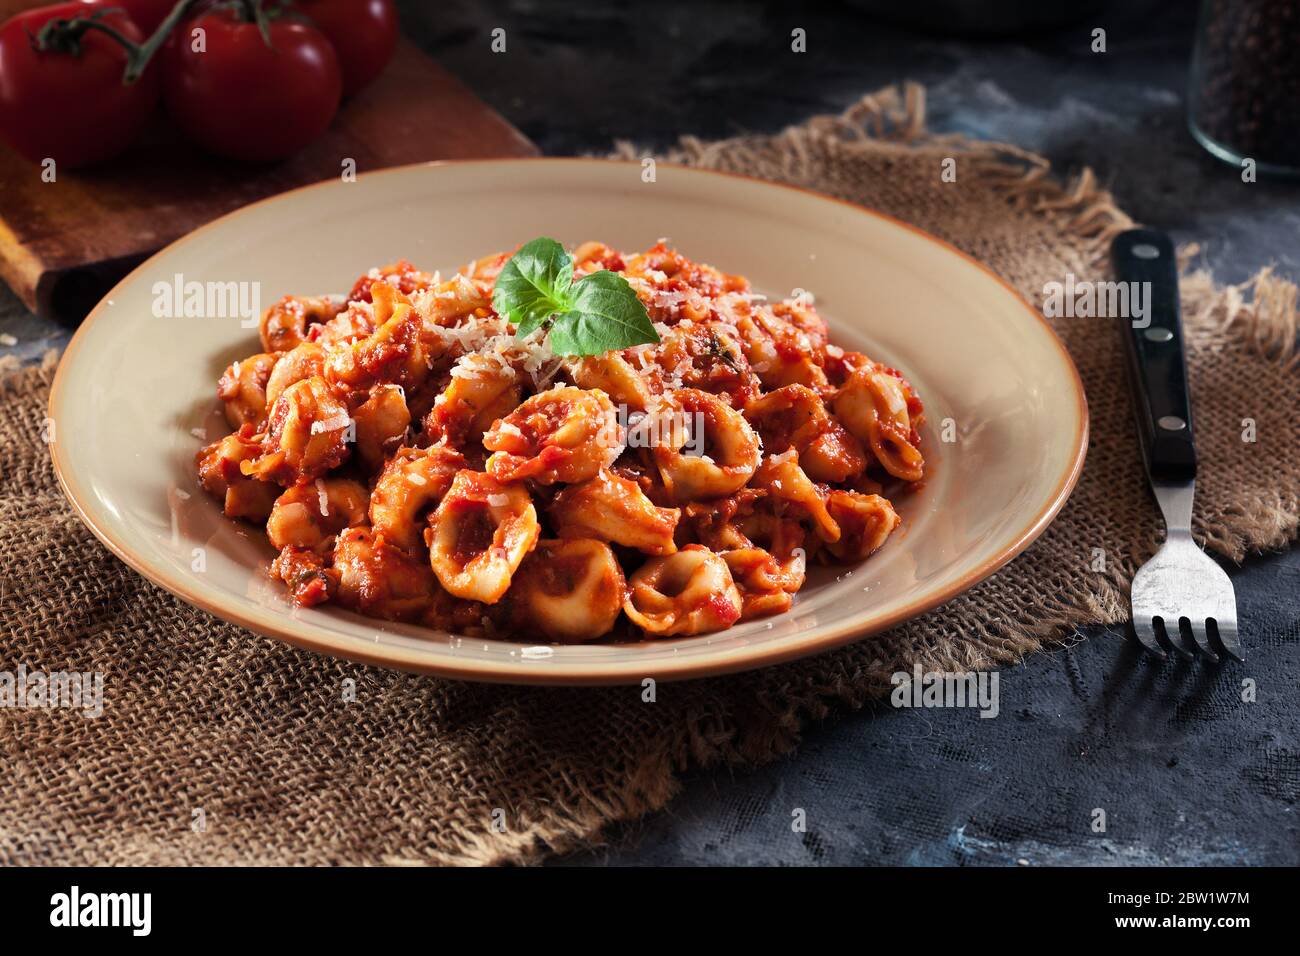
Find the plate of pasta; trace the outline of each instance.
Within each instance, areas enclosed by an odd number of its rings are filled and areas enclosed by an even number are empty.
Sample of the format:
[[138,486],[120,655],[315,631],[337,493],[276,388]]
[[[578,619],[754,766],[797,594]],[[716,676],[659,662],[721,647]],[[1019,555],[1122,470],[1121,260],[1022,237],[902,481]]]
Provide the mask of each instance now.
[[639,164],[578,160],[506,160],[410,166],[294,191],[228,215],[161,251],[120,283],[83,323],[60,364],[50,398],[53,461],[69,501],[97,536],[135,570],[194,605],[260,633],[335,656],[441,675],[508,682],[612,683],[702,676],[773,664],[863,638],[946,601],[991,574],[1030,544],[1064,504],[1083,464],[1087,410],[1075,367],[1042,317],[994,274],[937,239],[885,216],[816,194],[736,176],[660,165],[654,182],[642,182]]

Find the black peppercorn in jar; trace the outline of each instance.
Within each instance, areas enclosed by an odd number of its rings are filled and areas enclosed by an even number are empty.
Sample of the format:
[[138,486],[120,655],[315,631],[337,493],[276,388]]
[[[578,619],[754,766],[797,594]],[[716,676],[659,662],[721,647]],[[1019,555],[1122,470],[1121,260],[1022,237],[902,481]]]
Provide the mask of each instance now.
[[1192,66],[1189,96],[1189,122],[1192,133],[1214,155],[1237,166],[1251,159],[1255,168],[1264,173],[1300,174],[1300,0],[1203,0]]

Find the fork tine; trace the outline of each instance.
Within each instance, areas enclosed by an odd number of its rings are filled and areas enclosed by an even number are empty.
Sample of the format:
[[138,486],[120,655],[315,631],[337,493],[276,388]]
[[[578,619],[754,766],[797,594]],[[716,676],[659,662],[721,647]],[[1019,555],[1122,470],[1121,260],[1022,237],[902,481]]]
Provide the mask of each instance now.
[[1195,654],[1186,647],[1182,639],[1178,622],[1176,620],[1172,631],[1169,627],[1168,619],[1157,616],[1154,620],[1159,623],[1156,632],[1158,637],[1181,657],[1185,660],[1191,661],[1195,659]]
[[1237,661],[1244,664],[1244,657],[1241,651],[1237,630],[1237,624],[1235,618],[1230,620],[1220,621],[1212,617],[1206,623],[1214,628],[1212,632],[1225,653]]
[[1219,658],[1210,645],[1205,622],[1199,618],[1194,619],[1188,619],[1188,626],[1193,642],[1200,652],[1215,663],[1219,663]]
[[1146,650],[1160,659],[1165,660],[1167,655],[1160,645],[1153,628],[1152,622],[1148,619],[1135,616],[1132,622],[1137,639]]

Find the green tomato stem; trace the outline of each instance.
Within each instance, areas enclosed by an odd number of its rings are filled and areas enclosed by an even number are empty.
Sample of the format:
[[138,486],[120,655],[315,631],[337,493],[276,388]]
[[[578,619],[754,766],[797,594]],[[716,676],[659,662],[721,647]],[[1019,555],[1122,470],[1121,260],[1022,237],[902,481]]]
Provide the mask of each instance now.
[[123,85],[131,85],[139,79],[158,50],[181,19],[202,0],[179,0],[151,36],[142,43],[136,43],[117,29],[103,22],[101,18],[112,13],[125,13],[119,8],[102,8],[83,16],[53,19],[45,23],[31,40],[33,48],[38,51],[80,56],[82,39],[88,31],[96,31],[109,37],[126,51],[127,61],[123,74]]
[[128,64],[123,77],[124,84],[129,85],[137,81],[143,74],[149,63],[181,20],[198,4],[201,0],[179,0],[154,32],[143,44],[135,45],[128,58]]

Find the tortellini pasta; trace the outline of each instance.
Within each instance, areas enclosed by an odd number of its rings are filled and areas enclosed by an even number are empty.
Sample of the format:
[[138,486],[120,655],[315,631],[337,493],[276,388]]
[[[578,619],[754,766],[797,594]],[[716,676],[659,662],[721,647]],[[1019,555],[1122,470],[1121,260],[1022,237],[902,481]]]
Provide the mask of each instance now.
[[657,636],[692,635],[724,629],[740,619],[743,609],[742,598],[723,556],[698,544],[692,544],[670,556],[651,558],[632,575],[624,609],[629,618],[648,633]]
[[520,484],[502,484],[490,475],[463,470],[456,474],[449,489],[430,519],[430,527],[425,537],[430,547],[432,568],[442,586],[454,596],[493,605],[504,596],[518,567],[537,542],[540,531],[536,510],[526,489]]
[[289,386],[305,379],[322,375],[324,365],[325,351],[321,346],[313,342],[303,341],[287,352],[279,353],[265,386],[265,405],[272,405]]
[[366,400],[353,411],[352,416],[355,429],[356,449],[359,456],[369,469],[383,466],[388,455],[400,445],[410,425],[411,417],[402,387],[394,384],[380,384],[372,388]]
[[607,395],[601,390],[562,386],[535,395],[509,414],[497,421],[483,438],[483,446],[493,453],[487,462],[487,471],[501,481],[531,480],[544,485],[585,481],[613,462],[622,450],[621,434],[614,408]]
[[234,363],[224,373],[218,383],[218,395],[224,402],[226,418],[231,427],[237,429],[246,424],[255,424],[265,417],[268,400],[268,383],[277,360],[277,355],[262,353]]
[[327,297],[304,297],[286,296],[264,313],[260,325],[260,334],[264,350],[269,353],[280,353],[290,351],[306,340],[311,326],[325,323],[335,318],[343,308],[341,303],[336,303]]
[[540,541],[522,566],[518,581],[510,591],[516,617],[522,623],[537,630],[545,639],[567,643],[594,640],[610,632],[622,611],[625,589],[624,577],[620,564],[607,544],[589,537],[556,541]]
[[836,489],[829,494],[828,509],[842,532],[836,541],[826,543],[827,550],[843,561],[861,561],[879,548],[898,525],[900,519],[888,500],[878,495],[867,495],[852,491]]
[[240,467],[244,475],[289,486],[306,481],[313,481],[344,462],[352,451],[345,438],[351,422],[346,405],[321,377],[313,377],[296,383],[283,392],[269,411],[265,430],[260,434],[261,454],[254,459],[241,462]]
[[919,442],[914,430],[912,404],[914,400],[909,386],[900,376],[874,366],[865,366],[853,372],[838,393],[833,403],[834,412],[851,432],[869,446],[877,461],[891,476],[908,481],[918,481],[922,477],[924,462],[918,446]]
[[651,554],[670,554],[677,550],[674,535],[680,516],[680,509],[656,507],[634,481],[603,470],[587,482],[568,486],[557,494],[549,511],[551,519],[559,535],[566,538],[590,538],[619,544]]
[[403,294],[384,283],[378,283],[372,289],[372,306],[375,328],[369,335],[328,349],[324,365],[324,376],[336,390],[343,391],[361,388],[367,389],[378,382],[390,382],[405,386],[417,385],[429,372],[421,339],[423,320]]
[[224,513],[230,517],[264,522],[270,515],[274,502],[281,490],[279,486],[255,480],[244,475],[241,470],[241,462],[255,460],[261,453],[261,444],[239,433],[235,433],[225,437],[203,449],[196,458],[200,484],[209,494],[222,499]]
[[718,396],[695,389],[681,389],[663,399],[654,414],[663,425],[653,452],[663,480],[670,494],[681,501],[720,497],[738,490],[746,484],[757,468],[761,455],[759,440],[745,418]]
[[262,525],[276,554],[269,570],[299,606],[333,603],[362,614],[464,634],[562,643],[701,635],[790,610],[816,562],[859,562],[882,546],[902,521],[890,498],[924,478],[922,403],[900,372],[830,343],[827,325],[806,297],[769,303],[742,278],[690,260],[661,243],[634,256],[593,241],[574,250],[576,276],[606,269],[623,274],[654,321],[660,342],[579,358],[550,354],[542,330],[523,339],[492,307],[493,283],[512,253],[493,253],[444,278],[402,260],[359,276],[346,297],[284,297],[263,315],[257,352],[227,367],[217,387],[229,433],[197,452],[197,479],[229,516]]
[[290,547],[315,550],[343,529],[363,523],[366,517],[369,495],[365,486],[353,480],[341,478],[316,479],[315,483],[294,485],[276,499],[267,523],[267,536],[277,551]]
[[401,448],[384,466],[374,485],[369,507],[370,521],[375,530],[397,545],[410,549],[416,548],[422,539],[421,515],[442,502],[457,475],[464,467],[464,457],[458,452],[441,444],[425,448]]
[[413,620],[421,617],[431,603],[435,585],[432,573],[426,561],[413,557],[403,550],[394,546],[370,528],[353,527],[340,534],[335,544],[332,569],[337,576],[337,600],[344,606],[363,613],[395,620]]

